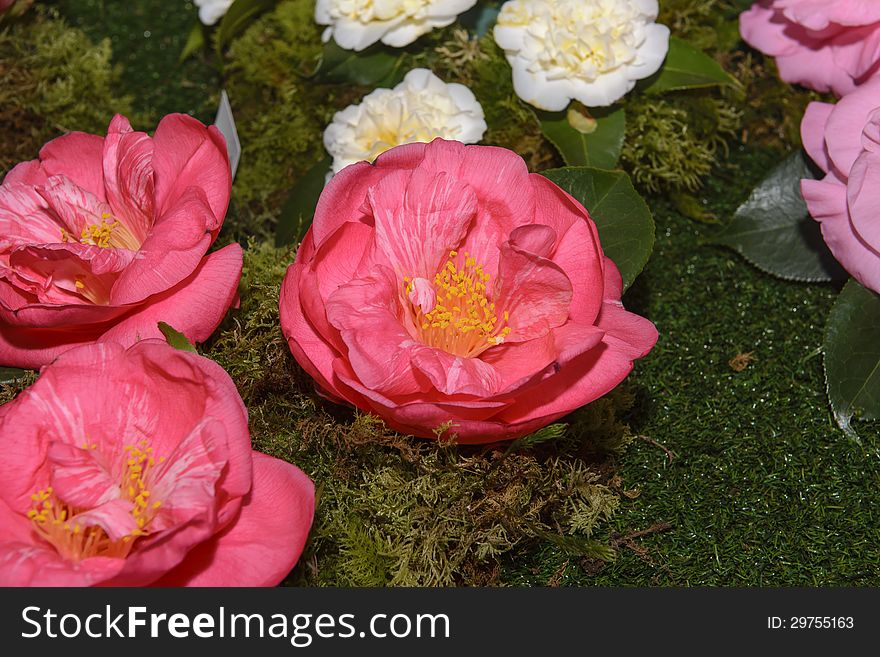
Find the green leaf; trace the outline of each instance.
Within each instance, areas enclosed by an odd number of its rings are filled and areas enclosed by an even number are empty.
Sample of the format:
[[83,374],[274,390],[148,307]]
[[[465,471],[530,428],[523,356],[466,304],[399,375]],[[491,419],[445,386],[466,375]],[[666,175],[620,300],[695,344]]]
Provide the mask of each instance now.
[[15,382],[26,374],[28,370],[9,367],[0,367],[0,384],[10,384]]
[[823,240],[819,224],[810,217],[800,191],[800,179],[814,177],[802,152],[798,151],[787,158],[756,187],[748,199],[736,212],[732,220],[712,241],[733,248],[761,270],[784,279],[812,282],[827,281],[845,276]]
[[203,48],[206,42],[204,26],[200,23],[196,23],[193,27],[189,34],[186,42],[178,60],[180,64],[193,56],[197,52]]
[[342,49],[332,40],[325,44],[321,62],[316,74],[321,81],[334,84],[355,84],[367,86],[374,86],[381,82],[387,86],[392,86],[402,78],[400,74],[400,55],[391,51],[380,44],[375,45],[360,52]]
[[541,444],[548,441],[560,439],[565,435],[568,425],[563,423],[558,423],[549,425],[521,438],[512,441],[504,453],[505,457],[514,452]]
[[858,284],[852,278],[844,287],[828,317],[823,350],[827,390],[833,414],[839,426],[851,436],[857,437],[850,424],[853,417],[869,420],[880,419],[880,296]]
[[659,71],[637,85],[646,93],[655,94],[669,91],[738,84],[737,80],[728,74],[716,60],[682,40],[675,37],[670,37],[669,48],[664,64]]
[[537,112],[543,133],[559,151],[568,166],[590,166],[602,169],[613,169],[617,165],[623,145],[626,125],[625,112],[623,108],[606,108],[590,109],[588,114],[573,105],[565,112]]
[[176,349],[190,352],[197,353],[195,346],[191,343],[185,335],[175,329],[165,322],[159,322],[158,327],[166,339],[169,345]]
[[291,190],[287,199],[282,207],[276,229],[276,235],[275,240],[276,246],[282,246],[298,242],[302,239],[311,223],[319,197],[324,188],[327,174],[330,170],[332,161],[330,157],[326,157],[309,169]]
[[567,167],[542,172],[542,174],[565,190],[586,207],[598,228],[602,247],[606,255],[612,259],[620,270],[625,290],[633,282],[648,261],[653,248],[655,230],[652,215],[646,203],[634,188],[628,175],[621,171],[608,171],[586,167]]
[[271,8],[276,4],[278,0],[235,0],[221,20],[216,33],[216,47],[218,52],[231,42],[232,38],[240,32],[254,19],[261,13]]

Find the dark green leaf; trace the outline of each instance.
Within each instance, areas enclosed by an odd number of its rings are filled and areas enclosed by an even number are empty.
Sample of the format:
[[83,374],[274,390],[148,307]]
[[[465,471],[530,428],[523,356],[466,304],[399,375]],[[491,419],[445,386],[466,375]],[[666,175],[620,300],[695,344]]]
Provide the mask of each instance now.
[[197,23],[193,27],[189,34],[183,49],[179,57],[179,62],[182,63],[204,47],[206,41],[205,36],[205,28],[201,23]]
[[188,351],[197,354],[197,350],[184,334],[178,331],[165,322],[159,322],[158,327],[166,339],[169,345],[179,350]]
[[638,84],[645,93],[654,94],[668,91],[738,84],[735,78],[729,75],[716,60],[682,40],[671,36],[669,43],[669,50],[663,66],[656,74]]
[[625,111],[621,108],[606,108],[590,109],[588,114],[572,105],[566,112],[538,112],[538,116],[544,135],[556,146],[568,166],[590,166],[602,169],[613,169],[617,165],[623,144],[626,126]]
[[824,346],[826,381],[829,399],[835,418],[840,427],[850,435],[856,436],[850,425],[853,417],[869,420],[880,418],[880,297],[851,279],[844,287],[828,317]]
[[390,51],[379,43],[361,52],[343,49],[331,40],[325,46],[317,76],[321,81],[334,84],[355,84],[367,86],[374,86],[381,82],[387,86],[392,86],[403,76],[394,74],[399,69],[400,59],[399,53]]
[[479,3],[469,10],[458,17],[458,23],[470,32],[474,34],[478,37],[482,37],[491,31],[495,24],[500,10],[500,5]]
[[298,242],[302,239],[311,223],[319,197],[324,187],[327,174],[330,170],[331,158],[327,157],[309,169],[291,190],[281,210],[276,230],[275,246],[282,246]]
[[646,203],[634,188],[628,175],[620,171],[608,171],[586,167],[567,167],[541,172],[545,176],[565,190],[586,207],[597,226],[603,250],[615,263],[620,270],[625,289],[633,282],[649,259],[654,244],[654,221]]
[[273,7],[279,0],[235,0],[221,20],[216,35],[216,47],[219,52],[231,42],[232,38],[240,32],[261,13]]
[[825,244],[821,234],[819,224],[810,217],[800,191],[800,179],[814,177],[810,168],[802,153],[798,151],[787,158],[756,187],[747,201],[737,210],[732,221],[714,238],[713,242],[734,248],[753,264],[764,271],[784,279],[814,282],[843,278],[843,273]]
[[19,379],[27,373],[27,370],[9,367],[0,367],[0,384],[8,384],[13,383]]

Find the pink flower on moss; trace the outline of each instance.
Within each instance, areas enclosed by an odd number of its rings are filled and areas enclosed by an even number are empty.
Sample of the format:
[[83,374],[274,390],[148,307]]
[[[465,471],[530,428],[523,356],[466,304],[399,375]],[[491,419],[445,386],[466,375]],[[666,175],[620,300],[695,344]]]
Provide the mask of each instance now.
[[110,339],[129,346],[139,339],[161,336],[156,325],[162,320],[176,327],[192,341],[203,341],[212,333],[236,298],[242,263],[242,250],[236,243],[206,255],[221,227],[229,201],[231,177],[224,139],[218,130],[185,115],[169,115],[160,122],[153,137],[134,131],[123,116],[115,116],[105,137],[73,132],[45,144],[39,159],[19,164],[9,172],[0,188],[0,364],[37,368],[72,346]]
[[747,43],[765,54],[775,57],[781,78],[787,82],[799,84],[821,92],[832,91],[839,96],[845,95],[876,73],[880,64],[880,4],[872,0],[762,0],[740,15],[740,32]]
[[526,435],[610,391],[631,371],[633,360],[644,356],[656,342],[657,331],[649,321],[622,309],[621,279],[615,264],[603,255],[595,225],[582,205],[544,177],[528,173],[524,160],[509,150],[438,140],[428,144],[410,144],[387,151],[374,164],[358,163],[341,170],[324,189],[312,224],[283,283],[280,305],[282,327],[295,358],[328,396],[377,414],[396,430],[430,438],[442,426],[464,443],[484,443]]
[[195,354],[176,350],[159,340],[145,340],[128,349],[113,343],[89,345],[70,350],[43,369],[37,382],[0,410],[0,586],[130,586],[155,585],[188,586],[267,586],[279,583],[299,558],[314,514],[313,483],[294,466],[251,450],[246,411],[229,376],[216,363]]
[[832,253],[847,271],[863,285],[880,293],[880,76],[869,81],[834,105],[815,101],[808,106],[801,124],[802,141],[808,154],[827,175],[821,180],[802,180],[801,189],[810,213],[821,225],[822,234]]

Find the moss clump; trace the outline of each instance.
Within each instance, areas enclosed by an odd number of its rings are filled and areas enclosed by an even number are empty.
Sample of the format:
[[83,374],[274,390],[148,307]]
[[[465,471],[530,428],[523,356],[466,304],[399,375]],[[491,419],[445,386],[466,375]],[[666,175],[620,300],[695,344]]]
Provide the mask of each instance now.
[[246,209],[231,225],[232,231],[254,234],[282,202],[287,189],[324,155],[322,140],[323,130],[333,111],[328,105],[328,96],[306,76],[314,69],[322,51],[319,28],[313,21],[314,3],[310,0],[287,0],[258,20],[233,42],[226,71],[229,94],[236,107],[236,120],[243,147],[241,165],[233,191],[236,202]]
[[632,396],[620,391],[572,414],[568,428],[556,424],[525,439],[496,448],[464,448],[401,436],[387,429],[380,419],[321,401],[314,393],[313,383],[294,362],[278,325],[279,286],[294,252],[251,243],[246,251],[240,309],[233,313],[204,351],[229,371],[249,409],[252,438],[257,449],[300,465],[315,481],[321,493],[309,547],[290,583],[372,585],[497,584],[501,558],[522,548],[549,542],[570,553],[612,561],[615,553],[602,528],[618,506],[620,485],[607,454],[621,449],[632,437],[620,417],[632,403]]
[[627,130],[622,155],[622,163],[637,183],[646,190],[653,193],[697,190],[716,162],[718,151],[727,149],[723,135],[734,136],[740,116],[736,109],[724,101],[704,92],[689,94],[678,94],[659,99],[652,97],[638,97],[627,104]]
[[94,45],[83,32],[72,27],[52,13],[45,11],[28,21],[15,23],[0,30],[0,114],[0,176],[19,161],[35,158],[39,149],[49,139],[69,130],[103,133],[115,112],[131,114],[131,97],[118,96],[115,92],[120,70],[111,63],[112,54],[109,38]]

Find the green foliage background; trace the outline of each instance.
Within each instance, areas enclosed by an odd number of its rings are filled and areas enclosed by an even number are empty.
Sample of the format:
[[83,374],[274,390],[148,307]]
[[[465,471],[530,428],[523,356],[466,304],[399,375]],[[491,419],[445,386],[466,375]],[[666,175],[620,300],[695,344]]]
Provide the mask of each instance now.
[[[661,19],[674,33],[717,57],[741,84],[733,89],[627,100],[628,132],[622,161],[654,211],[658,234],[653,259],[624,299],[626,306],[653,319],[661,340],[619,391],[568,418],[568,430],[557,427],[507,449],[456,449],[394,435],[373,419],[320,401],[288,353],[277,323],[277,289],[294,252],[266,245],[289,186],[324,156],[320,133],[333,114],[371,89],[316,84],[309,77],[320,54],[319,29],[310,27],[313,0],[283,0],[236,39],[221,63],[204,53],[181,65],[176,61],[196,16],[191,3],[150,0],[61,0],[46,4],[38,19],[0,27],[0,171],[35,155],[41,143],[68,128],[100,132],[116,110],[129,114],[138,128],[151,129],[162,114],[185,110],[210,123],[222,83],[229,91],[245,150],[222,240],[247,244],[241,306],[202,350],[231,373],[249,407],[255,447],[298,464],[319,484],[319,508],[308,550],[287,583],[328,585],[449,584],[573,585],[877,585],[880,581],[880,440],[878,423],[858,425],[860,444],[835,429],[826,403],[819,350],[825,319],[838,290],[832,285],[801,285],[768,278],[728,251],[705,244],[768,170],[797,142],[798,117],[813,95],[778,83],[772,62],[741,46],[736,31],[735,13],[749,3],[731,0],[661,0]],[[534,170],[559,164],[558,156],[542,135],[530,109],[515,99],[502,55],[490,38],[470,42],[452,27],[432,33],[407,50],[405,67],[428,65],[441,77],[469,84],[487,111],[487,141],[518,150]],[[18,387],[4,386],[2,400],[12,398]]]

